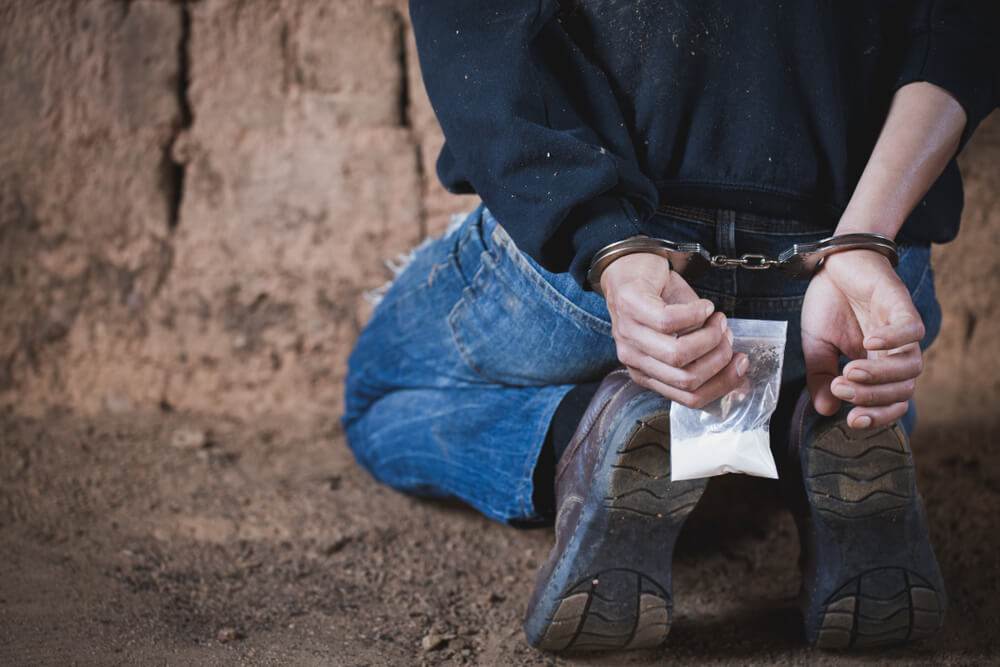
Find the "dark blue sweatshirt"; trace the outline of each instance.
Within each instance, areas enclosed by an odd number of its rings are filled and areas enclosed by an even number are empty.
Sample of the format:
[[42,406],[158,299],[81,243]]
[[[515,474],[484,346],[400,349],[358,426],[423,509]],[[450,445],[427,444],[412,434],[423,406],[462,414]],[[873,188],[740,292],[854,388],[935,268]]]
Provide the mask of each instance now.
[[[571,271],[581,285],[593,254],[605,244],[651,230],[649,222],[660,204],[689,205],[731,209],[796,219],[832,231],[851,196],[874,145],[895,89],[911,81],[929,81],[949,91],[969,114],[962,144],[1000,99],[999,0],[786,0],[782,2],[733,0],[412,0],[410,6],[424,81],[447,141],[437,162],[440,179],[451,192],[477,193],[521,248],[552,272]],[[956,235],[962,206],[962,185],[954,159],[899,232],[902,242],[944,242]]]

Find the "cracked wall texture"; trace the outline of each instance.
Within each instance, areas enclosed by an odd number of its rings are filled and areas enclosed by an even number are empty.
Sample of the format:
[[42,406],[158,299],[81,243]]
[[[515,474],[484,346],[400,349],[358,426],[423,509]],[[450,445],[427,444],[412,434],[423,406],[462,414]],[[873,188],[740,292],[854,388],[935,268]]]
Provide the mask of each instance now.
[[[193,0],[185,3],[166,0],[0,0],[0,405],[32,415],[63,407],[89,413],[149,408],[204,410],[246,416],[275,412],[338,413],[347,352],[370,310],[362,294],[390,277],[383,262],[444,227],[450,213],[470,209],[476,201],[445,194],[432,174],[441,135],[423,91],[404,0]],[[993,419],[1000,390],[996,306],[1000,217],[1000,119],[995,116],[978,132],[960,162],[967,177],[968,203],[961,240],[934,251],[946,325],[921,384],[924,420]]]

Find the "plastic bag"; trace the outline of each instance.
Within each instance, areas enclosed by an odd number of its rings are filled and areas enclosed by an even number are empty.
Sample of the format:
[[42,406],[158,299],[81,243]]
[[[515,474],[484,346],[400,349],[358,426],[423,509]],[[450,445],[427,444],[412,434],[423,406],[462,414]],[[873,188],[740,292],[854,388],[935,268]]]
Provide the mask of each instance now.
[[748,356],[749,364],[745,377],[746,383],[701,409],[693,409],[674,403],[670,413],[671,463],[671,479],[675,481],[707,477],[730,473],[741,473],[775,479],[779,477],[770,447],[769,428],[771,416],[776,407],[781,381],[787,321],[729,319],[729,326],[734,335],[733,353],[743,352]]

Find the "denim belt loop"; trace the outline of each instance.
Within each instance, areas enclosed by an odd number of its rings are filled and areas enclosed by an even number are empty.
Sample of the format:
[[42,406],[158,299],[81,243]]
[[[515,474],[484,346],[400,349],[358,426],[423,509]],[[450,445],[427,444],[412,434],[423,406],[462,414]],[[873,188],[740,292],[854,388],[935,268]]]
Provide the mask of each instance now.
[[730,256],[736,253],[735,230],[735,219],[736,215],[734,210],[718,209],[716,216],[716,250],[713,254]]

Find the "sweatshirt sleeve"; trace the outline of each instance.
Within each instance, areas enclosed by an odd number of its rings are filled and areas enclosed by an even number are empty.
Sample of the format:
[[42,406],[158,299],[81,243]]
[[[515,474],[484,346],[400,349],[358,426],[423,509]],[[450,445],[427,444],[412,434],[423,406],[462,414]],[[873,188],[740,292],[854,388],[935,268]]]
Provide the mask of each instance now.
[[595,67],[562,27],[555,0],[499,0],[492,2],[454,2],[450,0],[411,0],[410,9],[425,86],[447,141],[438,162],[439,177],[451,191],[475,191],[521,249],[553,273],[569,271],[582,286],[592,257],[604,245],[639,233],[639,225],[653,215],[658,201],[655,185],[640,169],[627,125],[605,74]]
[[1000,2],[996,0],[924,0],[911,17],[910,43],[897,86],[916,81],[926,81],[947,90],[963,107],[968,118],[961,140],[961,147],[965,144],[981,121],[1000,105],[1000,41],[995,37],[1000,29]]

